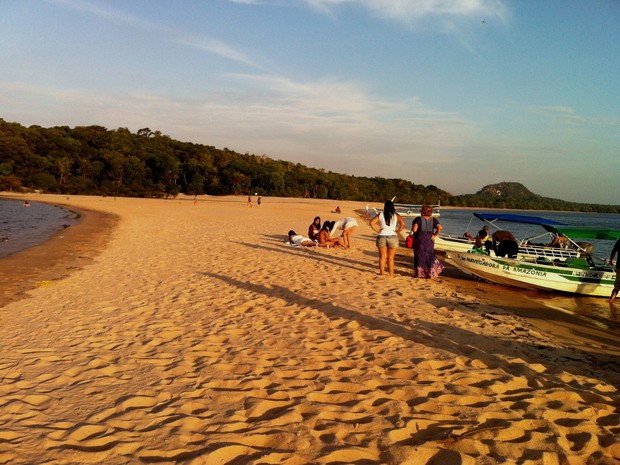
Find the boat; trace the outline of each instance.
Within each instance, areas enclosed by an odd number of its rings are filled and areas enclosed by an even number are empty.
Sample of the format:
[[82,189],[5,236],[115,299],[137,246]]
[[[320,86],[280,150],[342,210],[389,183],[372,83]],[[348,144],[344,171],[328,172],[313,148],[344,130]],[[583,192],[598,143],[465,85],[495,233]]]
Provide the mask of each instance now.
[[[412,218],[419,217],[421,214],[420,210],[423,206],[423,204],[394,203],[395,210],[401,217],[408,218]],[[433,211],[432,217],[440,218],[440,209],[441,205],[439,203],[435,205],[430,205]],[[382,209],[374,208],[375,213],[379,213],[383,211]],[[395,197],[393,197],[391,202],[394,202]]]
[[[490,282],[525,289],[553,291],[600,297],[609,297],[613,289],[616,275],[615,269],[604,260],[599,259],[592,254],[587,253],[581,256],[560,260],[541,256],[535,257],[500,258],[481,253],[456,251],[452,250],[446,256],[447,260],[452,263],[460,270]],[[551,234],[567,236],[574,243],[574,239],[589,239],[612,240],[620,239],[620,230],[609,228],[598,228],[586,226],[574,226],[542,225]]]
[[[559,236],[546,230],[540,234],[522,239],[519,243],[518,258],[532,258],[545,257],[553,260],[557,259],[562,260],[578,257],[590,251],[585,244],[579,244],[569,240],[566,247],[553,247],[545,245]],[[502,230],[496,222],[507,222],[545,226],[563,226],[567,224],[537,216],[515,214],[473,213],[473,217],[498,230]],[[435,249],[442,252],[451,251],[467,252],[474,247],[474,239],[462,236],[442,235],[435,239]],[[533,242],[545,238],[544,243]],[[489,254],[494,255],[493,250]],[[469,229],[470,222],[466,229]]]
[[[410,217],[414,218],[420,216],[420,211],[423,205],[419,204],[412,204],[394,203],[395,210],[400,216],[405,217]],[[440,204],[435,205],[430,205],[433,211],[432,217],[440,218]]]

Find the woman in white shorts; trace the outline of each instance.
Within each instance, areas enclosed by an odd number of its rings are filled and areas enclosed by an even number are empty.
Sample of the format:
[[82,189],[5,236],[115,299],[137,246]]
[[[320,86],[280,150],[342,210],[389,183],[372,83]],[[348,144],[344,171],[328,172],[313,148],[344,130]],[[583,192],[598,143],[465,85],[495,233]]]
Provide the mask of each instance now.
[[357,228],[358,224],[355,218],[350,217],[346,217],[335,222],[332,231],[332,235],[334,235],[336,231],[343,231],[341,236],[342,240],[342,245],[347,248],[350,248],[351,244],[351,238],[352,234]]
[[399,237],[400,233],[405,227],[405,223],[401,216],[396,212],[393,202],[389,200],[385,202],[383,211],[378,214],[370,221],[370,225],[373,230],[378,233],[376,243],[379,253],[379,274],[384,275],[385,266],[387,262],[388,272],[390,277],[394,277],[394,260],[397,248],[399,247]]

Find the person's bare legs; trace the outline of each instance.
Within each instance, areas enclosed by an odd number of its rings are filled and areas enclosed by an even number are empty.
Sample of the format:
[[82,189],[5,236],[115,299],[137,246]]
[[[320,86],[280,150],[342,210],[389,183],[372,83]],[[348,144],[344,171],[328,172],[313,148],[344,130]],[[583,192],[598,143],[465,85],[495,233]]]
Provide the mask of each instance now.
[[620,289],[614,287],[614,288],[611,294],[609,301],[610,304],[613,303]]
[[354,226],[345,230],[344,229],[342,236],[344,244],[345,247],[350,248],[351,246],[351,237],[356,228],[356,226]]
[[395,248],[388,248],[387,251],[387,258],[388,272],[390,277],[394,277],[394,265],[396,250]]
[[380,275],[384,275],[388,252],[387,246],[383,246],[385,247],[378,247],[379,255],[379,273]]

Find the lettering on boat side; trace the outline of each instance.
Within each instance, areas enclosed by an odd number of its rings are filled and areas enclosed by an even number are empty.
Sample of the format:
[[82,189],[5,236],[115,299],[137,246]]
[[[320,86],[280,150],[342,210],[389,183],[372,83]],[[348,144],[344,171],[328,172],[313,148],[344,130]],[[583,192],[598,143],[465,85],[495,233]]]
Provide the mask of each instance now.
[[587,278],[593,278],[606,280],[607,279],[611,280],[616,278],[613,273],[603,273],[595,271],[573,271],[572,276]]
[[484,261],[486,260],[472,258],[468,256],[464,256],[458,253],[458,257],[470,263],[473,263],[478,265],[485,266],[492,268],[498,269],[501,267],[495,263]]
[[541,271],[536,269],[528,268],[516,267],[512,267],[512,271],[519,273],[530,275],[532,275],[542,277],[546,277],[547,275],[546,271]]

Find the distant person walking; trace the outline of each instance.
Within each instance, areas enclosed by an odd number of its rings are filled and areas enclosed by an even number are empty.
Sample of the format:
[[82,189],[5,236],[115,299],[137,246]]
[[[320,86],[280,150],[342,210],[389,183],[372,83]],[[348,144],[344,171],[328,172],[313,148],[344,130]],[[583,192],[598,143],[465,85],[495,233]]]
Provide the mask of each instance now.
[[438,276],[442,271],[444,267],[436,257],[434,250],[434,243],[435,239],[443,229],[437,218],[432,216],[433,211],[431,206],[424,204],[421,209],[421,215],[415,218],[412,224],[414,259],[414,277],[431,279]]
[[262,202],[262,198],[260,195],[257,200],[257,206],[260,206]]
[[394,260],[396,252],[399,246],[399,236],[401,232],[405,227],[405,223],[401,216],[395,210],[393,201],[389,200],[384,203],[383,211],[372,218],[369,224],[374,231],[378,233],[376,240],[376,244],[379,254],[379,274],[384,275],[386,265],[387,263],[388,273],[390,277],[394,277]]
[[252,199],[251,195],[248,195],[247,200],[247,205],[250,207],[252,207]]
[[617,295],[620,290],[620,239],[618,239],[615,244],[611,252],[609,261],[610,265],[614,266],[614,258],[617,254],[618,259],[615,263],[615,269],[616,275],[614,285],[609,301],[610,304],[613,303]]

